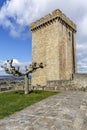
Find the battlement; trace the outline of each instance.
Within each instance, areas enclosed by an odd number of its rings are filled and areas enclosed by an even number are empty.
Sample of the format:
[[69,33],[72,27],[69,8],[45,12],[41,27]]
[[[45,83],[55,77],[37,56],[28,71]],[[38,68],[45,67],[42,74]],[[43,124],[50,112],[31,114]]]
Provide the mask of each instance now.
[[42,27],[47,25],[51,23],[53,23],[53,21],[57,20],[61,22],[63,24],[70,28],[74,31],[76,32],[76,24],[73,23],[69,18],[64,15],[66,14],[64,14],[58,9],[56,10],[55,10],[51,13],[53,14],[49,14],[40,19],[35,22],[31,23],[30,27],[31,31],[34,31],[41,28]]

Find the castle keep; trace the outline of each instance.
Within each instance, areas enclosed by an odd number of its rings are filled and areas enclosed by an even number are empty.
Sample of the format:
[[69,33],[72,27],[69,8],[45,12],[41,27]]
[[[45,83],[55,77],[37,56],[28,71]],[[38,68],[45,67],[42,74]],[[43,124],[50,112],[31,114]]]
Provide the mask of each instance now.
[[32,85],[35,86],[38,84],[39,85],[43,86],[47,86],[47,84],[48,82],[66,80],[71,80],[76,71],[76,25],[59,10],[56,10],[51,13],[53,14],[49,14],[33,23],[30,26],[32,33],[32,62],[42,62],[47,65],[46,66],[44,69],[40,69],[33,73],[32,78]]

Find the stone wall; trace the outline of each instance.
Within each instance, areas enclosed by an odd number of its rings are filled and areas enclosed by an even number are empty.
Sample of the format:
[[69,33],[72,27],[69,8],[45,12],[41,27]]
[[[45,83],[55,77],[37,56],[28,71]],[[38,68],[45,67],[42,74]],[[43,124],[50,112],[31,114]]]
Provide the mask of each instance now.
[[30,26],[32,33],[32,62],[42,62],[47,65],[46,66],[43,70],[41,69],[40,69],[33,73],[32,78],[32,85],[35,86],[37,85],[46,86],[48,81],[61,80],[68,80],[72,79],[72,75],[75,73],[76,69],[76,53],[75,49],[76,45],[75,46],[76,42],[75,36],[76,34],[76,25],[59,10],[56,10],[51,13],[53,14],[49,14],[39,20],[38,20],[30,25]]
[[[32,44],[33,42],[32,47],[32,62],[39,62],[37,63],[44,62],[42,63],[46,64],[46,44],[47,44],[46,40],[45,36],[46,38],[46,33],[43,33],[48,31],[46,29],[48,28],[42,28],[44,29],[39,29],[39,30],[32,33]],[[32,74],[32,82],[33,86],[37,86],[35,85],[40,84],[46,85],[46,67],[43,69],[39,69],[35,72]]]
[[75,74],[72,80],[63,80],[49,81],[47,83],[47,90],[80,90],[87,91],[87,74]]
[[48,90],[62,90],[60,89],[67,90],[86,90],[87,88],[87,74],[76,74],[76,31],[76,25],[59,10],[56,10],[51,13],[53,14],[49,14],[40,19],[35,22],[33,22],[30,26],[32,33],[32,62],[42,62],[47,65],[46,66],[44,69],[40,69],[33,73],[32,78],[32,86],[37,86],[37,89],[42,86],[42,88],[44,88]]
[[87,88],[87,74],[83,73],[84,74],[79,73],[77,74],[75,74],[74,77],[74,83],[77,84],[78,88]]

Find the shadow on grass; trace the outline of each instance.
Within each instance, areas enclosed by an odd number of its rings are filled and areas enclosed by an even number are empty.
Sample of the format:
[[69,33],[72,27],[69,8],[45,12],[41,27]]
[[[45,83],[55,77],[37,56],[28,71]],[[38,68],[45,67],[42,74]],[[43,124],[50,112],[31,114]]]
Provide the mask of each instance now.
[[[29,94],[35,93],[36,94],[44,93],[46,91],[40,90],[33,90],[29,91]],[[16,91],[14,91],[13,94],[17,94],[22,95],[24,94],[24,91],[20,90]]]

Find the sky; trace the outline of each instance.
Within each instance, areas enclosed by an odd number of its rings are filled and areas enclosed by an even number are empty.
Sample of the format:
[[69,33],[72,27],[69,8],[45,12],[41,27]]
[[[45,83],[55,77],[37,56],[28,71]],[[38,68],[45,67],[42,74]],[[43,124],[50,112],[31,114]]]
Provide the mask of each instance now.
[[[87,73],[87,0],[0,0],[0,65],[4,64],[8,59],[14,59],[14,64],[17,64],[21,66],[22,67],[31,63],[32,59],[32,36],[29,25],[33,22],[46,15],[56,9],[59,9],[77,25],[76,45],[77,53],[77,68],[78,72],[85,73]],[[0,69],[0,75],[5,74],[4,71],[5,70]]]

